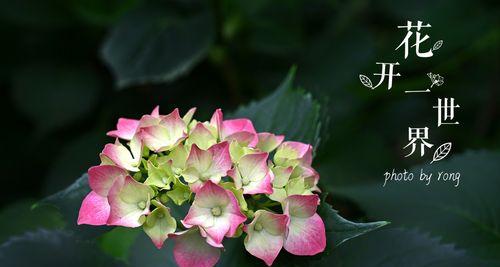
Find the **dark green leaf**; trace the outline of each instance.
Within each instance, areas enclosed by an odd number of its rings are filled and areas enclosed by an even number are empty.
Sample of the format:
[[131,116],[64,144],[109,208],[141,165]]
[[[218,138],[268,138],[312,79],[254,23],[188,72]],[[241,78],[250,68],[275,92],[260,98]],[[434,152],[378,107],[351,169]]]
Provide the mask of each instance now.
[[153,267],[177,266],[174,260],[173,255],[173,248],[174,244],[173,240],[167,239],[161,249],[156,248],[150,239],[144,232],[140,233],[135,242],[130,249],[130,254],[128,260],[130,266]]
[[315,266],[371,267],[397,267],[401,266],[410,267],[440,267],[451,266],[455,267],[460,266],[499,266],[498,263],[490,262],[484,262],[467,255],[463,250],[457,250],[452,244],[442,244],[438,238],[432,238],[428,235],[414,230],[398,229],[390,228],[371,233],[351,241],[343,246],[336,249],[328,256],[315,263]]
[[73,235],[69,233],[61,231],[54,231],[40,230],[36,232],[29,232],[21,236],[11,238],[0,246],[0,261],[4,267],[59,266],[84,267],[91,266],[121,266],[118,263],[97,249],[95,244],[91,242],[80,241]]
[[88,184],[88,175],[84,174],[79,178],[70,186],[42,200],[34,206],[35,208],[41,205],[50,205],[54,206],[60,210],[60,211],[67,220],[74,219],[75,224],[78,215],[78,211],[82,201],[86,195],[90,192],[90,188]]
[[35,201],[28,200],[24,200],[9,205],[0,211],[0,243],[2,243],[10,236],[17,235],[27,231],[33,230],[40,228],[58,229],[64,227],[64,222],[62,219],[60,214],[52,208],[30,209],[34,202]]
[[119,87],[149,83],[168,82],[189,71],[197,63],[204,58],[214,40],[214,24],[212,15],[206,8],[199,10],[191,10],[190,14],[179,15],[179,12],[175,12],[175,7],[171,5],[162,5],[150,3],[129,13],[117,24],[104,44],[102,51],[104,59],[109,65],[114,73]]
[[235,117],[245,117],[251,119],[257,131],[270,132],[277,134],[285,134],[287,140],[302,141],[316,146],[320,140],[320,130],[324,121],[320,109],[319,103],[313,99],[311,95],[300,90],[293,86],[296,68],[294,66],[289,72],[287,76],[274,93],[261,100],[239,108],[230,116]]
[[330,246],[337,247],[349,240],[356,237],[377,229],[390,223],[389,222],[383,221],[374,222],[366,223],[358,223],[347,220],[340,216],[336,210],[332,209],[332,207],[328,204],[323,201],[322,205],[318,208],[318,214],[323,218],[325,225],[327,237],[328,245]]
[[88,238],[92,238],[110,229],[109,227],[100,226],[100,227],[85,225],[77,225],[78,214],[82,202],[85,196],[90,192],[90,188],[88,184],[88,178],[87,174],[84,174],[71,185],[65,189],[43,199],[34,205],[35,210],[41,206],[48,205],[56,207],[62,214],[66,222],[66,229],[74,231],[77,235]]
[[[380,174],[380,183],[375,185],[342,187],[338,187],[334,191],[341,195],[347,196],[359,203],[370,218],[382,218],[390,220],[395,224],[412,227],[417,227],[430,232],[434,235],[442,236],[444,241],[454,243],[482,257],[500,259],[500,212],[500,203],[498,199],[498,188],[500,188],[500,152],[477,151],[454,156],[451,159],[424,165],[411,170],[417,175],[412,182],[388,182],[387,187],[382,187],[384,175]],[[433,172],[435,176],[438,171],[461,173],[459,186],[455,187],[456,182],[450,181],[439,181],[434,177],[429,186],[419,180],[421,167],[427,173]]]
[[115,227],[114,229],[102,235],[99,239],[99,244],[102,250],[106,253],[112,256],[117,259],[124,261],[128,261],[128,257],[131,248],[137,239],[142,230],[141,228],[135,228]]

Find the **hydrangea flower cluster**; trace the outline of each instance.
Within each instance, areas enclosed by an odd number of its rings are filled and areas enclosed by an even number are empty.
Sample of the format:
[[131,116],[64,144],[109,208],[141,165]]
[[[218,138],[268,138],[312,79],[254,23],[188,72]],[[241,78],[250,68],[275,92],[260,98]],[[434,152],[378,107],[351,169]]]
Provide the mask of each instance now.
[[[175,243],[173,251],[178,266],[214,266],[219,259],[225,237],[231,238],[238,237],[245,233],[244,246],[249,253],[262,260],[270,267],[282,248],[295,255],[314,255],[323,251],[326,243],[324,222],[316,212],[320,200],[317,194],[319,175],[312,167],[312,145],[290,141],[284,142],[284,136],[263,132],[258,134],[249,119],[236,119],[224,120],[221,109],[217,109],[209,121],[202,122],[192,119],[196,108],[191,109],[182,118],[177,109],[167,115],[160,115],[158,107],[149,115],[145,115],[139,120],[119,118],[116,129],[107,134],[117,139],[113,144],[106,144],[100,155],[101,164],[88,169],[89,186],[92,190],[84,199],[79,212],[78,224],[141,227],[159,249],[167,239],[173,239]],[[184,218],[174,218],[170,209],[173,205],[190,205],[189,210]]]

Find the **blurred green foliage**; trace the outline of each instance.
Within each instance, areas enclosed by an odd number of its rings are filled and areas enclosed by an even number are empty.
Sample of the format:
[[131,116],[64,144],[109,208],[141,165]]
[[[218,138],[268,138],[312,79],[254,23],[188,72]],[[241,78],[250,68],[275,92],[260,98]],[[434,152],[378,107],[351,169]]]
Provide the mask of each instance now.
[[[311,98],[286,100],[282,105],[296,111],[289,114],[270,113],[278,120],[288,120],[296,116],[307,116],[313,121],[326,114],[328,123],[323,123],[314,163],[321,175],[323,190],[335,192],[328,199],[342,215],[354,220],[388,220],[410,228],[420,228],[426,233],[395,229],[380,231],[378,239],[391,240],[398,235],[407,236],[413,246],[427,246],[438,255],[451,255],[452,262],[463,257],[426,235],[429,230],[434,237],[446,236],[445,243],[468,244],[471,239],[456,238],[446,232],[461,225],[458,219],[443,220],[439,211],[430,215],[419,199],[424,196],[410,188],[385,190],[381,188],[384,172],[393,168],[409,168],[428,160],[403,158],[408,126],[429,127],[433,143],[453,142],[453,156],[471,149],[499,150],[500,146],[499,86],[500,30],[498,1],[412,0],[408,1],[368,0],[339,1],[335,0],[248,1],[236,0],[189,1],[171,0],[126,0],[122,1],[74,0],[28,0],[12,1],[0,0],[0,95],[4,126],[1,132],[2,169],[0,193],[0,215],[32,222],[31,215],[40,218],[39,224],[7,224],[0,229],[2,239],[38,227],[58,228],[60,221],[48,213],[26,215],[29,199],[40,198],[66,188],[89,167],[98,163],[98,154],[106,142],[112,142],[104,133],[113,128],[118,117],[137,118],[159,104],[163,113],[177,107],[184,111],[193,106],[199,107],[197,117],[207,120],[215,108],[221,107],[228,113],[243,104],[265,118],[265,112],[249,103],[270,94],[292,65],[298,66],[296,84],[312,94]],[[434,26],[427,31],[432,40],[444,39],[444,46],[431,59],[403,58],[401,51],[393,51],[405,34],[395,26],[405,24],[406,20],[421,20]],[[378,72],[376,61],[399,61],[401,76],[390,91],[380,88],[368,90],[359,83],[357,74]],[[490,197],[486,202],[498,202],[499,189],[491,182],[500,179],[498,170],[479,177],[480,173],[470,172],[461,189]],[[460,127],[436,127],[435,100],[445,96],[454,97],[461,107],[457,113]],[[492,240],[484,243],[490,253],[498,253],[500,248],[498,213],[496,206],[474,204],[471,209],[490,208]],[[445,85],[433,90],[432,95],[407,95],[403,91],[420,88],[427,83],[426,72],[439,73],[445,77]],[[430,188],[445,203],[462,196],[461,191],[450,193],[454,188]],[[368,235],[348,245],[364,247],[363,257],[374,257],[369,246],[372,236]],[[308,140],[315,140],[316,131],[299,124],[296,129],[283,129],[290,134],[309,134]],[[128,260],[131,264],[138,263],[149,251],[135,250]],[[36,232],[18,240],[38,241],[47,237],[47,232]],[[300,114],[300,107],[322,104],[318,113]],[[281,129],[269,121],[259,120],[258,130]],[[347,188],[355,189],[361,186],[373,188],[370,192],[348,194]],[[352,257],[350,253],[339,248],[330,257]],[[54,230],[58,240],[67,240],[70,234]],[[396,248],[393,242],[384,242],[379,248]],[[483,166],[463,162],[458,168]],[[407,262],[427,264],[410,256]],[[372,208],[365,206],[366,201],[376,206]],[[398,207],[411,212],[396,212]],[[158,253],[158,260],[168,256]],[[349,266],[361,266],[348,261]],[[398,202],[404,196],[408,201]],[[486,160],[496,162],[495,157]]]

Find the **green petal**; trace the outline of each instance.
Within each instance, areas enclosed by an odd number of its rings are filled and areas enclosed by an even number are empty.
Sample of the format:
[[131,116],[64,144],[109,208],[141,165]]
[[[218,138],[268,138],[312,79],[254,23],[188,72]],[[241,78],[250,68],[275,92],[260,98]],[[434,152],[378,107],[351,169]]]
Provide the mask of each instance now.
[[285,186],[288,195],[301,195],[305,193],[306,191],[306,187],[304,181],[304,179],[300,178],[293,178],[295,179],[290,179],[286,187]]
[[148,161],[147,164],[148,173],[148,177],[143,184],[149,185],[153,185],[163,189],[170,189],[170,183],[173,182],[175,177],[169,162],[163,163],[156,166],[150,161]]
[[269,196],[270,199],[276,201],[281,202],[287,197],[287,193],[285,189],[283,188],[273,188],[273,193],[270,195]]
[[245,155],[253,153],[256,153],[256,150],[240,145],[237,141],[231,141],[229,149],[231,158],[233,162],[237,162]]
[[168,235],[175,232],[177,226],[176,221],[171,215],[168,209],[164,206],[158,202],[153,203],[158,207],[154,210],[147,216],[145,224],[144,223],[143,228],[146,233],[152,240],[155,245],[159,248],[161,248],[162,244],[168,237]]
[[162,162],[172,161],[172,165],[171,166],[173,171],[178,174],[179,173],[185,168],[186,161],[188,156],[188,152],[185,146],[181,144],[180,144],[170,152],[167,156],[159,158],[158,157],[158,161],[161,165]]
[[166,193],[169,198],[177,205],[181,205],[191,197],[191,192],[189,186],[188,186],[184,184],[176,178],[174,183],[173,190],[169,191]]

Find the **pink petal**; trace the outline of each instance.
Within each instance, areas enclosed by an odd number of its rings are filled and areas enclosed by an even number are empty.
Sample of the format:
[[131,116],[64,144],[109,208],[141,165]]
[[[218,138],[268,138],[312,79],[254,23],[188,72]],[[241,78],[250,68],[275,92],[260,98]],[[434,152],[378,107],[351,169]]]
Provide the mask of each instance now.
[[153,110],[151,113],[152,118],[153,117],[157,117],[158,118],[160,117],[159,112],[159,106],[157,105]]
[[324,251],[326,244],[325,226],[321,218],[318,214],[315,214],[308,218],[290,217],[288,232],[284,245],[285,250],[295,255],[301,255],[305,256],[314,255]]
[[243,193],[246,194],[261,194],[259,193],[266,194],[272,194],[273,192],[272,181],[274,177],[274,174],[270,171],[268,171],[264,178],[258,181],[251,181],[248,185],[244,186],[243,187]]
[[200,234],[199,230],[189,230],[182,233],[178,234],[174,237],[175,243],[173,250],[174,258],[179,267],[190,267],[194,266],[201,267],[211,267],[215,265],[219,259],[220,255],[220,249],[211,246],[205,242],[204,238]]
[[[194,201],[182,223],[188,228],[196,225],[201,227],[206,233],[216,244],[220,244],[225,236],[233,236],[239,225],[247,219],[241,212],[237,201],[233,193],[209,181],[208,180],[195,196]],[[212,208],[219,208],[221,212],[220,216],[214,216],[212,213]]]
[[298,160],[301,164],[306,165],[311,165],[312,161],[312,145],[306,144],[300,142],[288,141],[289,142],[284,142],[279,146],[275,156],[279,158],[283,155],[281,155],[282,150],[287,152],[284,156],[289,159],[293,159]]
[[117,180],[113,185],[108,196],[108,201],[110,205],[110,215],[107,222],[108,225],[112,225],[130,227],[136,227],[141,226],[140,217],[149,213],[150,199],[152,197],[153,193],[152,189],[148,186],[136,181],[128,175],[123,181]]
[[255,194],[262,193],[271,194],[273,191],[271,183],[274,177],[273,173],[269,169],[267,164],[268,154],[267,152],[263,152],[259,153],[249,154],[242,156],[237,167],[228,173],[233,179],[237,188],[244,188],[244,194]]
[[296,217],[306,218],[311,216],[316,213],[317,207],[319,203],[319,199],[318,195],[314,194],[312,195],[292,195],[287,197],[284,202],[285,209],[285,213],[291,216]]
[[160,116],[156,117],[152,115],[143,115],[140,120],[138,128],[142,128],[159,125],[161,121]]
[[284,139],[284,135],[275,135],[271,133],[264,132],[256,134],[258,135],[258,142],[256,146],[256,148],[260,149],[262,151],[266,152],[270,152],[274,150],[282,143]]
[[227,190],[218,185],[217,185],[210,181],[207,181],[204,185],[198,192],[195,197],[193,204],[194,205],[205,208],[211,208],[215,206],[221,206],[225,207],[231,202],[230,196],[227,192]]
[[115,144],[106,144],[102,152],[101,153],[101,157],[104,156],[118,166],[130,171],[134,171],[135,172],[139,170],[136,166],[139,162],[139,159],[133,158],[130,151],[126,147],[122,145],[116,140]]
[[231,236],[233,235],[228,234],[231,228],[230,222],[227,218],[223,218],[219,217],[214,219],[214,224],[210,227],[203,227],[204,230],[207,234],[213,241],[216,244],[222,244],[223,239],[226,235]]
[[103,197],[107,197],[110,189],[117,178],[118,179],[124,179],[129,174],[125,170],[119,167],[111,165],[102,165],[98,166],[91,167],[88,171],[89,183],[90,188],[95,192]]
[[197,145],[193,144],[186,163],[186,168],[183,174],[185,179],[192,187],[195,193],[199,188],[199,181],[203,183],[208,180],[210,180],[215,183],[219,182],[221,177],[224,177],[231,168],[232,164],[229,151],[229,145],[226,141],[212,146],[207,150],[200,150]]
[[241,212],[239,204],[235,196],[231,191],[227,190],[226,189],[226,193],[229,195],[230,199],[230,205],[226,208],[228,212],[230,212],[229,220],[230,224],[230,228],[229,231],[226,236],[231,237],[232,235],[233,237],[236,232],[239,226],[247,220],[247,217]]
[[206,242],[211,246],[218,248],[224,248],[223,244],[222,243],[218,243],[213,239],[207,233],[203,228],[199,227],[200,232],[202,237],[206,238]]
[[109,136],[119,138],[126,140],[131,140],[136,132],[137,129],[139,124],[139,120],[123,118],[119,118],[116,126],[117,128],[116,130],[110,131],[106,134]]
[[81,207],[79,211],[78,222],[77,220],[78,225],[82,224],[95,225],[105,225],[108,219],[110,212],[110,205],[109,205],[106,197],[101,196],[92,190],[85,198],[82,203]]
[[182,118],[186,125],[188,125],[191,121],[193,116],[197,109],[198,108],[194,107],[190,109],[189,109],[187,113],[182,117],[184,118]]
[[146,146],[153,151],[157,152],[161,152],[173,149],[181,142],[184,140],[187,135],[185,133],[181,133],[177,135],[171,134],[169,128],[164,127],[159,125],[153,126],[142,128],[140,132],[141,134],[141,138],[143,139]]
[[214,175],[227,176],[227,171],[231,169],[232,163],[230,156],[229,148],[229,144],[226,142],[221,142],[210,147],[208,150],[212,155],[212,163],[210,171],[211,174]]
[[198,147],[204,150],[208,149],[208,148],[217,143],[217,137],[212,135],[212,132],[208,129],[206,127],[203,123],[199,122],[198,122],[194,128],[190,133],[186,143],[192,144],[196,144],[197,146]]
[[218,137],[222,139],[220,136],[221,128],[222,128],[223,114],[220,108],[215,111],[211,118],[210,123],[212,126],[216,127],[219,136]]
[[241,146],[247,146],[252,147],[256,146],[252,144],[254,144],[255,135],[254,133],[242,131],[243,132],[237,132],[232,134],[225,137],[224,140],[229,142],[233,141],[237,141]]
[[140,129],[140,135],[146,146],[150,149],[156,152],[160,152],[170,150],[179,144],[186,136],[185,129],[186,131],[186,126],[184,122],[180,117],[178,109],[176,109],[169,114],[164,116],[160,116],[160,120],[151,116],[144,116],[141,118]]
[[[254,220],[248,225],[246,227],[247,236],[244,241],[245,249],[251,254],[258,258],[264,260],[267,265],[271,266],[275,259],[278,255],[283,245],[283,241],[287,223],[288,221],[288,216],[281,214],[276,214],[262,210],[258,210],[255,214]],[[259,223],[262,228],[261,230],[255,229],[255,223]]]
[[258,141],[258,137],[254,127],[251,121],[247,119],[234,119],[230,120],[224,120],[222,123],[221,135],[221,139],[226,140],[226,138],[236,133],[242,132],[246,132],[252,136],[252,138],[248,145],[251,147],[255,147],[256,144],[257,146]]

